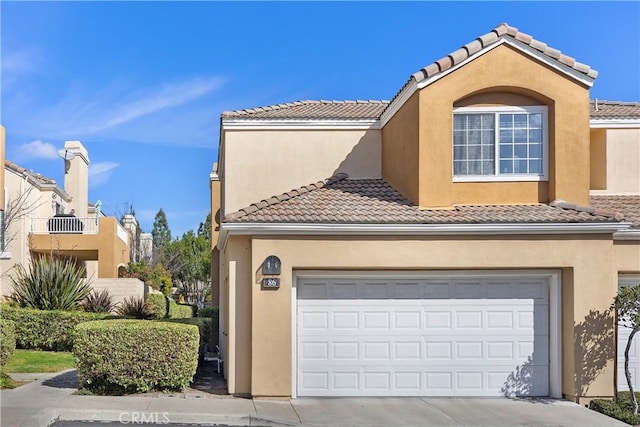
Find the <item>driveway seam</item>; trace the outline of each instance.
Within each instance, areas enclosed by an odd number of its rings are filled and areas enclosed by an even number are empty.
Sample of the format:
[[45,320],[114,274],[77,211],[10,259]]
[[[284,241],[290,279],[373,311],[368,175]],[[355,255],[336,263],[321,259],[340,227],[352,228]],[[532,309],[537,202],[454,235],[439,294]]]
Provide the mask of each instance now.
[[419,398],[422,402],[434,409],[445,417],[450,420],[454,423],[459,426],[463,426],[463,424],[461,424],[444,412],[435,406],[431,404],[423,398]]

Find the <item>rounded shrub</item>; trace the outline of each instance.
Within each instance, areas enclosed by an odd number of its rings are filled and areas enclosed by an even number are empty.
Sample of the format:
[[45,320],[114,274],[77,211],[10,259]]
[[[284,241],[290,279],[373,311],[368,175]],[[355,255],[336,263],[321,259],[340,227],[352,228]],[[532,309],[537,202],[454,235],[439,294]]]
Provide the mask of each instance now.
[[83,387],[100,394],[121,394],[145,392],[155,390],[180,390],[189,385],[197,369],[200,334],[197,326],[164,322],[152,322],[143,320],[123,319],[119,320],[106,320],[82,323],[77,326],[73,350],[78,370],[79,377]]
[[16,345],[15,324],[13,321],[5,319],[0,319],[0,366],[3,366],[15,351]]

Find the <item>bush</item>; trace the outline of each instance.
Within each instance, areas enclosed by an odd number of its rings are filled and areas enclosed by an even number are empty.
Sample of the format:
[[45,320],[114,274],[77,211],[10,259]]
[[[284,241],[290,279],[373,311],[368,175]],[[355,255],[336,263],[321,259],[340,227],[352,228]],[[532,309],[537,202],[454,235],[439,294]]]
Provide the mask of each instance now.
[[[618,401],[601,399],[592,399],[589,405],[589,408],[608,416],[614,418],[631,425],[640,425],[640,415],[633,415],[631,408],[630,392],[619,392]],[[640,393],[636,393],[636,397],[640,398]]]
[[14,290],[9,298],[23,307],[44,310],[76,310],[91,291],[90,284],[82,277],[86,274],[84,268],[79,268],[71,260],[45,256],[38,258],[32,258],[27,270],[20,264],[16,266],[16,275],[11,278]]
[[4,319],[0,319],[0,366],[3,366],[15,351],[16,346],[15,323],[10,320]]
[[217,317],[218,307],[204,307],[197,310],[197,317],[212,318],[214,314],[215,313]]
[[149,294],[147,298],[147,304],[149,311],[151,314],[151,318],[156,319],[163,319],[168,317],[168,308],[167,297],[162,294]]
[[76,338],[73,351],[76,358],[79,377],[83,386],[94,392],[102,394],[121,394],[162,390],[180,390],[189,384],[196,372],[199,336],[197,327],[191,325],[175,324],[168,322],[154,322],[126,319],[128,320],[110,320],[83,323],[76,327]]
[[12,320],[15,324],[16,348],[27,349],[62,351],[69,351],[73,348],[74,327],[82,322],[104,319],[112,316],[104,314],[80,312],[57,311],[17,308],[2,304],[0,308],[0,316],[4,319]]
[[177,318],[175,319],[166,319],[162,321],[166,322],[184,324],[194,325],[198,326],[200,339],[199,344],[200,354],[202,354],[206,351],[213,351],[217,342],[217,328],[215,337],[214,334],[213,324],[211,319],[203,318]]
[[118,304],[114,302],[113,297],[106,288],[98,292],[93,291],[87,296],[83,302],[83,307],[85,312],[102,313],[109,313],[117,309]]
[[195,314],[196,308],[195,306],[184,304],[180,304],[176,303],[173,299],[169,299],[168,317],[172,319],[179,318],[193,318]]
[[123,300],[122,304],[118,307],[117,312],[121,316],[138,319],[148,319],[152,318],[152,314],[144,298],[131,296],[133,297],[128,297]]

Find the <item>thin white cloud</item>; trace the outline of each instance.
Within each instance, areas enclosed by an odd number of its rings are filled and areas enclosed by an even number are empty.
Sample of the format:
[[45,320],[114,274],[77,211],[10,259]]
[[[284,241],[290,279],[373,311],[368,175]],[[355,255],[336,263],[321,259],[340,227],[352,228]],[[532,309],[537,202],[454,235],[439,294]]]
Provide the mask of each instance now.
[[160,110],[181,105],[198,98],[222,86],[222,80],[218,78],[196,78],[191,80],[175,84],[165,84],[160,88],[156,88],[121,106],[111,115],[105,123],[98,125],[98,129],[105,129],[125,123]]
[[58,157],[56,148],[53,144],[41,141],[42,140],[36,140],[29,143],[22,144],[19,148],[18,155],[19,153],[20,158],[27,158],[25,159],[34,158],[55,159]]
[[100,162],[98,163],[90,164],[89,169],[89,183],[91,187],[95,187],[100,186],[106,184],[109,180],[113,172],[119,165],[119,163],[111,162]]

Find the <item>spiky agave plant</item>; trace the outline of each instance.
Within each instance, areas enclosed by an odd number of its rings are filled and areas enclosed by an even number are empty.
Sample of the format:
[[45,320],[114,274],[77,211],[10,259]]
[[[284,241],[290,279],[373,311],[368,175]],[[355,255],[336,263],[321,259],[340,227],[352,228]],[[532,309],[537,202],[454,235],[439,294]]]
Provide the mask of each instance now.
[[103,313],[109,313],[116,310],[118,306],[118,304],[114,302],[113,297],[109,292],[108,289],[103,289],[100,291],[93,290],[84,300],[83,303],[83,307],[86,312]]
[[90,282],[84,278],[85,274],[85,267],[79,267],[71,260],[58,258],[51,256],[45,256],[32,259],[27,269],[20,265],[16,266],[16,273],[12,278],[13,292],[9,299],[24,307],[45,310],[76,310],[91,291]]

